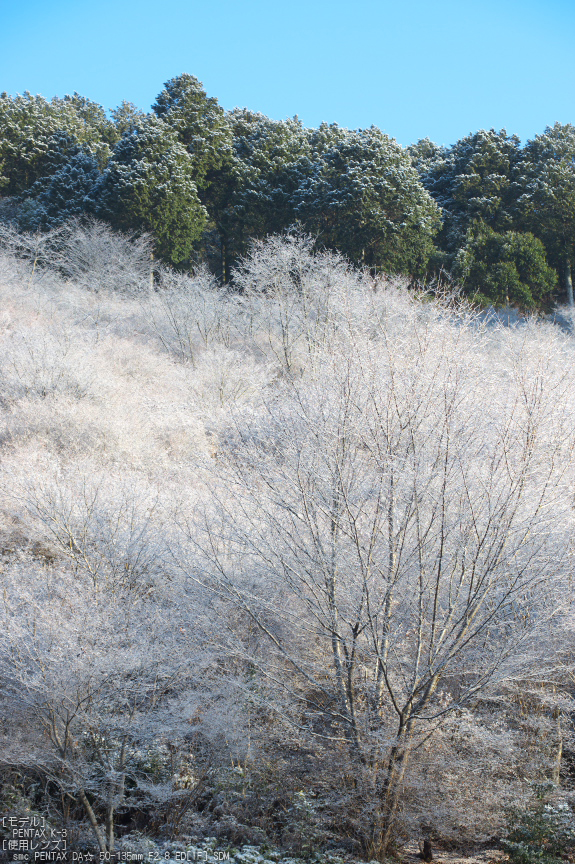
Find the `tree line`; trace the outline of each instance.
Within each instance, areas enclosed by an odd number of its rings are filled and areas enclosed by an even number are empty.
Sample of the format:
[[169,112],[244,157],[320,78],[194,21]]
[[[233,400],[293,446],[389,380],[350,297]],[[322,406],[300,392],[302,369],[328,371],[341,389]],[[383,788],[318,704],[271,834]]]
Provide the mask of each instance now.
[[573,304],[572,265],[575,253],[575,126],[556,124],[522,146],[518,137],[502,131],[480,130],[445,148],[425,139],[405,149],[375,126],[352,131],[330,123],[307,129],[298,118],[277,121],[244,108],[225,111],[194,76],[185,73],[168,81],[147,114],[126,101],[110,112],[79,94],[49,100],[27,93],[15,96],[0,94],[0,219],[29,232],[46,231],[74,217],[94,216],[125,232],[154,236],[154,254],[173,267],[188,271],[204,261],[225,283],[252,241],[297,225],[315,237],[317,249],[339,250],[354,263],[377,272],[393,272],[428,281],[442,277],[455,281],[474,302],[544,308],[558,299]]

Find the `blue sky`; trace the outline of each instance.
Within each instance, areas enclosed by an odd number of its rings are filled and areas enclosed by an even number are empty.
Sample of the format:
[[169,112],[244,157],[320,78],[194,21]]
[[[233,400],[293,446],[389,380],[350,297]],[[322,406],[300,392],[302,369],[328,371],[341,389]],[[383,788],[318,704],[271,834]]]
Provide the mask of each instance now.
[[575,124],[575,3],[571,0],[354,0],[291,0],[282,4],[266,0],[47,0],[0,0],[0,89],[12,94],[26,90],[49,97],[77,91],[112,109],[125,98],[147,111],[166,80],[185,71],[195,75],[226,110],[240,105],[279,119],[297,114],[308,127],[326,120],[355,129],[376,125],[405,145],[425,136],[446,145],[479,128],[504,128],[526,140],[556,121]]

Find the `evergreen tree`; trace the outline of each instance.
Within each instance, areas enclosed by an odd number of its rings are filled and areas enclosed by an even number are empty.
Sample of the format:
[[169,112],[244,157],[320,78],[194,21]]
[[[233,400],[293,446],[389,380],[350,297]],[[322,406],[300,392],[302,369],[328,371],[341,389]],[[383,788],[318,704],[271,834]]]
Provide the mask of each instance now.
[[375,127],[365,130],[350,131],[335,125],[322,124],[319,129],[309,131],[311,155],[307,173],[293,195],[294,210],[307,230],[317,234],[321,245],[340,250],[352,260],[374,268],[420,275],[424,272],[433,247],[433,237],[440,224],[439,209],[423,187],[406,151]]
[[117,108],[111,110],[110,114],[114,124],[118,137],[120,137],[127,132],[133,131],[145,118],[146,114],[133,103],[123,100]]
[[84,133],[78,137],[82,143],[95,143],[104,142],[111,146],[115,145],[120,137],[112,122],[108,118],[105,110],[101,105],[75,92],[71,95],[66,95],[62,98],[54,97],[51,101],[52,105],[64,112],[73,112],[78,120],[83,125]]
[[162,121],[153,116],[145,119],[132,131],[127,132],[116,146],[109,163],[92,195],[94,212],[109,221],[114,227],[126,232],[141,231],[151,232],[155,237],[157,253],[171,265],[184,265],[190,262],[196,244],[204,228],[207,214],[198,197],[193,161],[187,151],[179,142],[175,133]]
[[13,98],[4,92],[0,96],[0,192],[7,196],[19,195],[27,190],[39,179],[50,175],[54,170],[54,151],[61,153],[64,139],[71,145],[83,145],[96,160],[100,168],[104,167],[111,153],[110,147],[117,138],[113,124],[108,120],[102,107],[78,94],[50,100],[26,92]]
[[75,152],[68,151],[66,159],[50,177],[37,181],[31,189],[20,208],[18,221],[21,228],[28,231],[49,230],[76,216],[92,212],[94,192],[101,178],[101,173],[95,158],[83,148],[76,146]]
[[471,295],[474,300],[483,304],[507,305],[512,304],[527,309],[542,305],[550,301],[557,284],[557,273],[547,264],[544,245],[531,233],[508,232],[498,233],[479,221],[472,224],[468,230],[467,241],[457,256],[454,273],[466,294]]
[[231,133],[224,111],[214,97],[208,97],[201,83],[195,77],[188,74],[183,74],[167,81],[162,91],[158,96],[152,108],[158,118],[164,121],[177,135],[179,140],[186,148],[192,161],[194,172],[194,179],[199,189],[210,183],[209,173],[219,169],[231,155]]
[[291,226],[297,217],[293,203],[293,195],[302,182],[302,171],[309,171],[309,146],[307,132],[297,118],[277,122],[261,114],[242,109],[236,109],[227,115],[233,137],[233,156],[220,170],[211,188],[208,206],[217,230],[221,260],[221,272],[225,276],[234,260],[246,252],[250,239],[260,239],[271,233],[279,233]]
[[517,204],[525,224],[544,241],[551,260],[563,275],[564,288],[569,304],[573,307],[572,267],[575,259],[575,125],[557,123],[552,127],[547,127],[544,133],[527,142],[517,173],[522,193]]
[[229,116],[233,134],[235,165],[236,189],[233,201],[233,211],[238,223],[243,223],[251,236],[261,237],[266,234],[280,232],[290,225],[295,218],[294,195],[308,175],[310,151],[307,132],[298,118],[275,121],[261,114],[237,108]]
[[514,172],[520,158],[520,142],[517,136],[508,136],[505,130],[497,132],[493,129],[479,131],[465,137],[449,148],[440,147],[426,138],[409,148],[412,160],[420,175],[423,185],[442,209],[443,227],[438,238],[438,243],[447,256],[447,264],[451,263],[457,251],[465,245],[467,232],[472,222],[480,220],[496,232],[511,230],[516,227],[514,219],[515,207],[518,191],[514,181]]

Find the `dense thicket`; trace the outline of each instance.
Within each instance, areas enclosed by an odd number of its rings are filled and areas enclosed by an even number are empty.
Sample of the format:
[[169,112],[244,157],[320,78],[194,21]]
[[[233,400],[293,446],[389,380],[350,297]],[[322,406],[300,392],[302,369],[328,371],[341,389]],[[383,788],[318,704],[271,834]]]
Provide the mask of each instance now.
[[556,124],[521,147],[518,137],[493,130],[473,133],[450,147],[441,147],[426,139],[404,149],[378,129],[348,130],[333,124],[307,130],[297,118],[278,122],[243,108],[226,112],[192,75],[184,74],[167,81],[148,115],[126,101],[107,117],[102,107],[76,94],[50,100],[29,94],[0,97],[0,218],[27,230],[50,230],[75,215],[92,215],[124,230],[153,233],[157,257],[187,271],[203,262],[226,283],[233,265],[247,252],[250,242],[298,225],[316,238],[316,248],[342,251],[352,262],[378,272],[402,273],[418,280],[448,277],[479,303],[513,304],[522,308],[547,307],[557,298],[572,301],[571,267],[575,254],[575,128]]
[[[3,325],[0,338],[0,804],[4,814],[43,814],[51,827],[66,824],[74,850],[148,851],[136,829],[164,839],[215,836],[220,844],[274,844],[301,856],[333,847],[379,861],[406,839],[467,845],[500,835],[511,805],[529,819],[530,784],[553,784],[556,796],[569,796],[573,780],[573,526],[575,371],[573,336],[535,319],[510,328],[425,296],[420,300],[401,282],[373,276],[298,234],[258,242],[232,275],[240,291],[229,291],[204,269],[192,277],[162,267],[150,286],[150,239],[131,241],[100,223],[77,221],[37,236],[3,228],[0,279]],[[573,815],[563,800],[563,821],[572,832]]]

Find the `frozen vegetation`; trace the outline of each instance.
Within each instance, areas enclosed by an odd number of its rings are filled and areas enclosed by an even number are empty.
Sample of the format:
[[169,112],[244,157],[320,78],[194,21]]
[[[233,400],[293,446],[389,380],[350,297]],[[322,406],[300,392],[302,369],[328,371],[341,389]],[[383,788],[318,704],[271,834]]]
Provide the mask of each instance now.
[[232,850],[238,863],[288,860],[380,860],[409,841],[463,849],[495,842],[505,834],[510,808],[530,808],[535,783],[569,811],[572,781],[575,349],[572,336],[550,322],[523,319],[513,327],[484,319],[449,298],[416,297],[397,281],[371,278],[332,253],[315,253],[305,236],[276,237],[256,244],[224,289],[205,271],[186,277],[151,265],[146,239],[133,243],[94,223],[73,224],[33,238],[5,229],[0,267],[0,551],[1,555],[0,704],[2,811],[39,814],[69,832],[71,848],[109,852],[155,848]]

